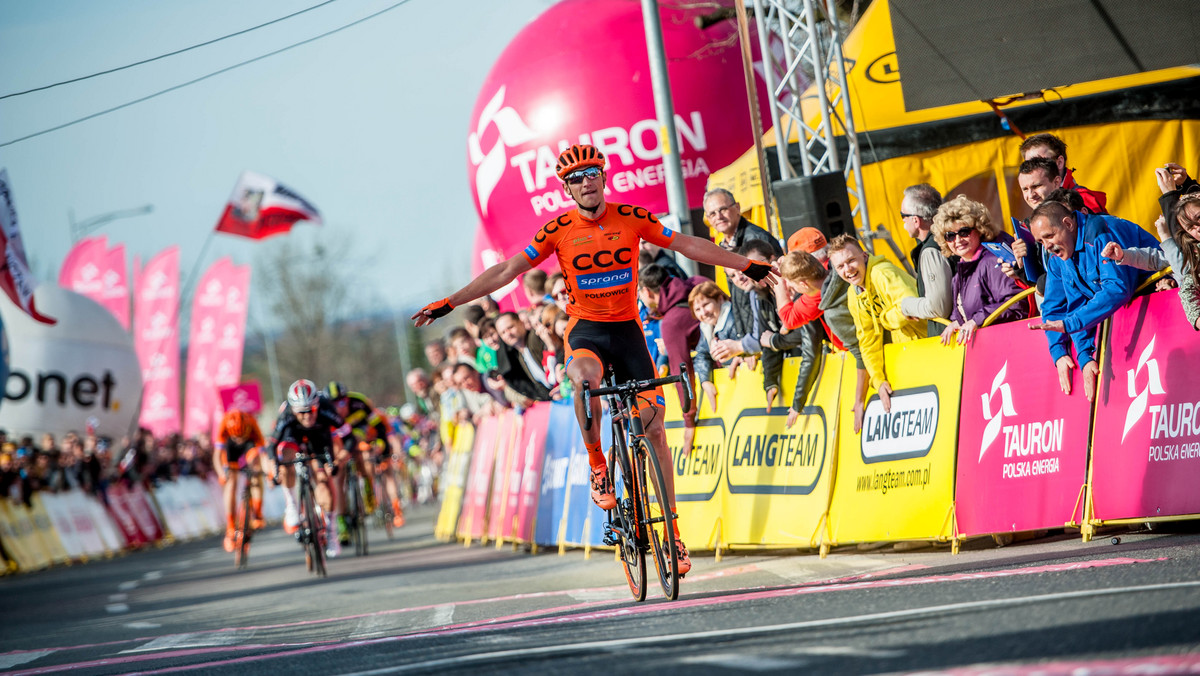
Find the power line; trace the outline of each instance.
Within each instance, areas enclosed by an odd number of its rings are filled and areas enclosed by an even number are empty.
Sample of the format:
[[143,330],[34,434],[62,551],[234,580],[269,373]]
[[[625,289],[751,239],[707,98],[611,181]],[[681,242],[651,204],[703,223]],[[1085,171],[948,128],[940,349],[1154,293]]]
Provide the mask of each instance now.
[[0,148],[5,147],[50,133],[124,109],[236,69],[324,38],[379,16],[409,2],[411,0],[398,0],[400,1],[372,14],[321,34],[233,65],[218,70],[188,81],[110,108],[61,124],[1,143]]
[[22,91],[0,95],[0,100],[16,97],[86,80],[142,65],[180,54],[192,50],[203,47],[265,27],[300,15],[336,1],[337,0],[327,0],[318,4],[296,12],[243,30],[164,54],[122,66]]

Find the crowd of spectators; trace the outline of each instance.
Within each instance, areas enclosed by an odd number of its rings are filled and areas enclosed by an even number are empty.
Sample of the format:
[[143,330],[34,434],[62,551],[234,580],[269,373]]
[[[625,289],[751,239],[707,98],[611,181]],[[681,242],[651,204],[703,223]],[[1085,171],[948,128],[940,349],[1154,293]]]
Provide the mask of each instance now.
[[71,431],[58,438],[47,432],[36,443],[31,435],[10,439],[6,430],[0,430],[0,494],[17,503],[28,505],[36,491],[60,492],[77,489],[105,498],[104,489],[113,482],[138,483],[149,486],[157,482],[187,476],[207,477],[212,470],[212,447],[207,435],[186,439],[177,434],[157,440],[147,429],[139,429],[133,437],[122,437],[116,444],[111,438],[99,434],[93,421],[88,421],[83,434]]
[[[849,352],[858,369],[855,421],[860,424],[868,386],[876,390],[884,410],[890,410],[891,387],[883,358],[884,344],[937,336],[948,347],[968,344],[982,326],[1036,317],[1029,328],[1047,331],[1047,365],[1057,368],[1063,390],[1070,392],[1073,370],[1080,369],[1085,395],[1094,398],[1097,367],[1094,352],[1096,326],[1130,299],[1152,272],[1171,266],[1182,287],[1181,300],[1189,326],[1200,327],[1200,186],[1177,164],[1167,163],[1154,176],[1163,194],[1163,216],[1156,224],[1162,243],[1134,223],[1112,216],[1107,194],[1081,186],[1067,160],[1066,145],[1052,134],[1035,134],[1020,146],[1018,184],[1033,216],[1027,221],[1002,222],[983,204],[963,195],[944,195],[927,183],[905,187],[898,216],[912,239],[909,270],[870,252],[850,232],[833,238],[815,227],[801,228],[784,243],[745,218],[732,194],[719,188],[704,195],[703,208],[718,244],[755,260],[775,263],[782,279],[775,285],[754,282],[732,268],[723,271],[728,284],[686,274],[670,252],[645,243],[640,256],[639,307],[650,351],[661,374],[674,370],[680,361],[692,363],[701,405],[716,410],[719,394],[712,377],[717,368],[761,370],[764,404],[787,406],[789,427],[807,404],[823,356],[837,349]],[[525,275],[522,286],[531,308],[503,314],[487,297],[466,309],[463,326],[426,346],[433,375],[421,370],[409,376],[428,382],[429,402],[457,420],[471,420],[501,409],[570,396],[563,369],[564,304],[570,297],[561,275],[535,270]],[[787,356],[801,358],[792,401],[780,402],[782,363]],[[693,426],[697,409],[684,416],[688,427]],[[1157,288],[1175,284],[1167,277]]]

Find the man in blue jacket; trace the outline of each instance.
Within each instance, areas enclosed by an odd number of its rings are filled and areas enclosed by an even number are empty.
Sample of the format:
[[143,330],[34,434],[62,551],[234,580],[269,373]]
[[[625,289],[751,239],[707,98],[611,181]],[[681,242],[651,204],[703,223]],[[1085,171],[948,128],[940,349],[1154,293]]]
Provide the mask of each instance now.
[[1070,355],[1070,345],[1074,344],[1076,360],[1082,367],[1084,392],[1089,401],[1094,401],[1099,365],[1095,354],[1096,327],[1127,302],[1150,273],[1125,266],[1113,265],[1100,255],[1106,244],[1114,241],[1122,247],[1144,247],[1159,248],[1159,242],[1135,223],[1108,215],[1092,215],[1072,211],[1060,202],[1045,201],[1034,210],[1030,223],[1032,234],[1044,248],[1043,261],[1047,274],[1041,322],[1030,324],[1030,328],[1046,331],[1051,356],[1055,363],[1063,392],[1071,394],[1071,370],[1077,366]]

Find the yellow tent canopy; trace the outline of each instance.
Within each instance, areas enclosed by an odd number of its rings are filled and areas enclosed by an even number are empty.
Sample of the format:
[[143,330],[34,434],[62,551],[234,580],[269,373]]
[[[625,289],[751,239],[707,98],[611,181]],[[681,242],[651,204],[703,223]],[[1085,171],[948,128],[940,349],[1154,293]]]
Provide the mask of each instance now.
[[[1001,106],[1007,122],[987,103],[979,101],[908,112],[904,106],[888,1],[875,0],[843,43],[852,108],[863,164],[864,193],[873,225],[884,225],[902,249],[912,244],[898,217],[903,188],[918,183],[929,183],[948,197],[962,193],[987,205],[993,215],[1007,225],[1010,217],[1027,218],[1029,211],[1016,184],[1021,139],[1012,129],[1031,134],[1048,130],[1068,145],[1068,161],[1079,184],[1108,193],[1108,211],[1150,228],[1158,212],[1158,190],[1152,170],[1172,160],[1196,173],[1200,172],[1197,154],[1200,138],[1200,67],[1179,67],[1061,87]],[[732,191],[749,219],[762,224],[766,218],[754,148],[710,176],[709,188],[722,187]],[[801,107],[807,120],[818,118],[816,93],[812,87],[802,96]],[[796,129],[789,134],[789,151],[797,158]],[[774,181],[779,178],[772,149],[767,153]],[[764,145],[774,147],[774,131],[764,134]]]

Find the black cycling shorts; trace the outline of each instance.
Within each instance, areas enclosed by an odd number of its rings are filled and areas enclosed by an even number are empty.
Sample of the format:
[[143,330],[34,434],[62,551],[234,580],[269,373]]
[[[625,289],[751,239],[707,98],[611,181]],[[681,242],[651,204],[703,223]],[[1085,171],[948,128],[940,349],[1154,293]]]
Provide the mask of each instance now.
[[[603,365],[607,376],[607,367],[611,366],[618,383],[634,380],[652,379],[657,376],[642,327],[637,320],[618,322],[602,322],[571,317],[564,335],[566,346],[566,367],[575,358],[582,356],[593,356]],[[592,388],[601,387],[600,383],[591,383]]]

